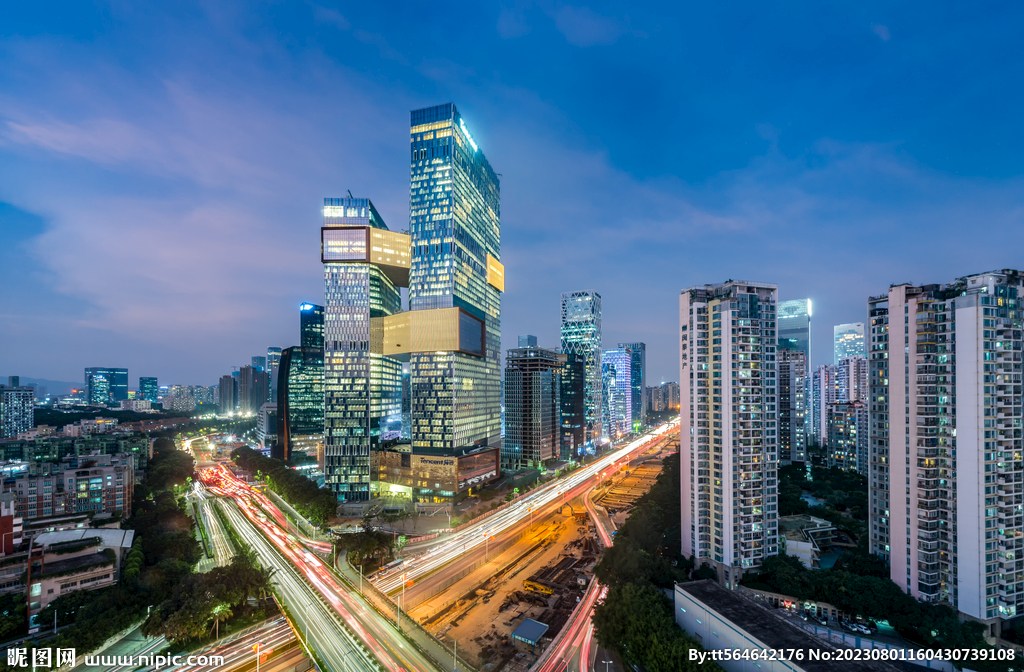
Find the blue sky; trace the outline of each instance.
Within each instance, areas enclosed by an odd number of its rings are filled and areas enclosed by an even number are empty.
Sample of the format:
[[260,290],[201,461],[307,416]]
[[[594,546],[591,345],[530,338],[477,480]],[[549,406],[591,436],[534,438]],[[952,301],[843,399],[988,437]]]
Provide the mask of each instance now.
[[866,297],[899,282],[943,282],[974,271],[1021,267],[1024,214],[1021,27],[1024,6],[1012,3],[826,3],[572,4],[231,2],[191,3],[66,2],[8,7],[0,32],[0,373],[78,381],[86,365],[128,366],[133,388],[139,375],[156,375],[166,383],[206,384],[270,346],[296,343],[299,302],[323,299],[318,233],[323,196],[370,196],[392,229],[408,222],[408,110],[453,99],[502,181],[502,257],[508,275],[502,315],[503,347],[525,332],[556,346],[560,291],[595,289],[603,294],[605,346],[638,339],[648,343],[648,381],[677,379],[678,290],[735,277],[779,284],[781,298],[813,298],[815,361],[830,360],[832,324],[864,320]]

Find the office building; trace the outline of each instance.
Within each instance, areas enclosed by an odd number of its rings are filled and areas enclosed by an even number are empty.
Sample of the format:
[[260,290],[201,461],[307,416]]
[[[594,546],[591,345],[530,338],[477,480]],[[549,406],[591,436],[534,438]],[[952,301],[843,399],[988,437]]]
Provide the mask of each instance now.
[[857,401],[866,401],[868,393],[868,361],[862,357],[849,357],[842,359],[838,365],[819,365],[814,371],[810,388],[812,392],[810,407],[812,416],[810,437],[821,446],[826,446],[828,442],[828,409],[830,404]]
[[860,401],[845,401],[829,404],[827,411],[827,460],[828,466],[856,472],[868,477],[868,412],[866,404]]
[[610,440],[615,441],[630,435],[633,431],[633,360],[631,352],[622,348],[602,350],[602,367],[604,384],[602,389],[604,408],[604,434]]
[[[34,394],[33,388],[26,386],[6,386],[0,385],[0,438],[15,438],[20,434],[29,431],[34,425]],[[9,382],[19,382],[15,376],[14,380]]]
[[139,377],[139,386],[138,397],[153,403],[158,401],[159,390],[158,379],[155,377]]
[[270,402],[266,402],[260,408],[257,414],[256,433],[257,440],[260,442],[261,449],[267,450],[279,445],[278,428],[278,413],[277,404]]
[[584,392],[585,377],[584,358],[578,354],[562,353],[564,360],[561,374],[559,398],[561,429],[561,440],[560,459],[576,461],[582,454],[585,446],[585,419]]
[[538,347],[537,337],[533,335],[518,335],[518,348],[534,348]]
[[267,372],[257,366],[245,366],[240,369],[238,386],[239,404],[239,412],[244,415],[257,413],[260,407],[268,401],[270,395],[269,386],[269,376]]
[[807,461],[806,446],[807,433],[806,422],[807,356],[801,351],[779,347],[777,351],[778,377],[778,426],[779,460],[785,463],[803,463]]
[[225,375],[220,378],[218,389],[218,405],[221,414],[233,414],[237,407],[237,379],[232,375]]
[[851,357],[866,357],[864,323],[849,323],[834,326],[834,363],[838,364],[843,359]]
[[304,452],[310,455],[316,455],[324,441],[324,419],[325,411],[324,388],[324,351],[318,348],[295,346],[283,350],[279,372],[278,433],[282,451],[279,459],[291,460],[294,452]]
[[271,390],[271,397],[270,401],[276,403],[278,386],[277,376],[280,363],[282,349],[278,347],[268,347],[266,360]]
[[852,356],[841,359],[836,366],[835,376],[836,392],[836,402],[868,401],[868,360],[862,356]]
[[504,380],[505,432],[501,460],[502,469],[517,471],[521,469],[541,469],[546,463],[559,457],[561,440],[560,399],[561,372],[566,356],[544,348],[531,346],[507,350]]
[[561,349],[563,353],[578,355],[583,361],[584,375],[584,450],[591,453],[603,430],[602,373],[602,302],[600,294],[592,290],[576,291],[561,294]]
[[715,569],[723,586],[734,587],[744,573],[755,570],[764,558],[778,553],[777,468],[777,381],[776,376],[777,286],[773,284],[731,281],[721,284],[699,286],[683,290],[680,296],[680,429],[682,553]]
[[300,346],[305,347],[322,349],[324,341],[324,307],[309,303],[302,303],[300,307]]
[[633,433],[640,433],[646,426],[646,404],[644,404],[644,391],[646,387],[646,345],[642,342],[634,342],[632,343],[619,343],[618,348],[625,349],[630,353],[631,361],[631,389],[632,429]]
[[116,404],[128,398],[128,374],[127,369],[121,368],[97,367],[90,367],[85,369],[85,391],[86,403],[99,405]]
[[[325,202],[322,235],[322,260],[324,265],[326,306],[325,323],[326,343],[324,381],[324,463],[325,485],[346,501],[366,501],[371,495],[371,452],[380,448],[382,438],[392,431],[401,431],[401,387],[402,363],[399,357],[384,354],[387,337],[385,319],[401,312],[400,287],[407,286],[410,260],[410,239],[408,235],[390,231],[368,198],[327,198]],[[409,346],[408,338],[396,337],[395,342]]]
[[264,371],[266,371],[267,367],[267,360],[266,356],[252,356],[251,360],[251,364],[252,368]]
[[1021,426],[1021,275],[1012,269],[961,277],[946,285],[892,285],[885,294],[869,299],[870,433],[870,519],[872,551],[888,557],[893,582],[919,599],[949,603],[965,617],[986,623],[992,636],[999,634],[1002,620],[1016,617],[1024,606],[1024,575],[1019,558],[1024,549],[1024,527],[1019,504],[1024,495]]
[[7,387],[20,387],[20,376],[8,376],[8,382]]
[[[807,366],[812,366],[811,338],[811,327],[812,305],[810,298],[783,301],[778,304],[778,332],[777,341],[779,347],[804,352],[806,356]],[[811,434],[813,423],[812,418],[806,417],[805,434]],[[809,394],[812,381],[808,378],[805,393],[805,399]]]

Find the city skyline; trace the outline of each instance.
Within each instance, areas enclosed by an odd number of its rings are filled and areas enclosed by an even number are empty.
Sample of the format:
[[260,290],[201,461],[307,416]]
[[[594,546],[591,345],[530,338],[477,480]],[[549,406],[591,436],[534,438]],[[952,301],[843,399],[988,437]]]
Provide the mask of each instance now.
[[[8,95],[0,104],[0,228],[4,281],[19,288],[4,308],[8,346],[0,357],[0,374],[75,382],[83,367],[104,363],[173,382],[215,384],[220,374],[272,346],[291,347],[295,305],[322,300],[322,277],[304,253],[317,239],[319,198],[346,190],[374,196],[385,220],[403,230],[408,214],[406,126],[408,110],[453,99],[503,175],[504,262],[509,278],[502,308],[502,350],[523,332],[557,343],[559,293],[590,286],[604,296],[604,343],[645,341],[650,381],[675,378],[674,293],[709,277],[778,282],[780,300],[810,297],[816,309],[812,367],[829,361],[832,325],[865,321],[864,302],[880,280],[918,282],[1017,265],[1011,257],[1023,234],[1016,150],[1022,135],[1007,115],[1021,95],[1006,82],[1017,65],[998,60],[1024,10],[1009,6],[974,17],[939,8],[924,26],[909,10],[878,5],[843,9],[824,35],[804,16],[749,6],[737,10],[747,21],[722,21],[721,8],[700,7],[699,21],[685,20],[681,42],[669,19],[614,10],[466,7],[465,22],[477,28],[426,49],[433,20],[421,7],[399,25],[375,7],[337,9],[304,5],[258,21],[244,10],[223,18],[168,9],[143,16],[85,9],[56,17],[27,6],[10,15],[0,86]],[[972,221],[994,222],[1010,239],[996,251],[972,239],[951,247],[942,242]],[[609,104],[601,76],[613,62],[630,93]],[[727,260],[713,252],[739,231],[749,240]],[[628,214],[602,205],[609,191],[639,206]],[[979,94],[946,105],[948,86],[967,85]],[[935,233],[901,257],[915,231],[926,224]],[[726,34],[706,37],[696,27],[705,19]],[[643,95],[651,102],[627,110],[622,101]],[[884,234],[890,244],[868,250],[867,241]],[[827,51],[821,65],[799,54]],[[238,328],[256,314],[261,330]],[[966,37],[939,40],[955,25]]]

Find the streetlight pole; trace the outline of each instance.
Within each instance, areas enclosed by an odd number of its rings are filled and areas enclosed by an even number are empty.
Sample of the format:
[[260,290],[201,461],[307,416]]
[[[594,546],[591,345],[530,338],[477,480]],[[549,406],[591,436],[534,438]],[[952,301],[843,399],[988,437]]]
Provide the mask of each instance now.
[[258,641],[253,647],[256,654],[256,672],[259,672],[260,656],[260,648],[262,647],[262,643]]
[[453,658],[453,672],[457,672],[458,668],[457,667],[457,640],[453,638],[454,645]]
[[601,661],[606,664],[606,672],[608,672],[608,667],[612,662],[613,661],[604,660],[606,661]]

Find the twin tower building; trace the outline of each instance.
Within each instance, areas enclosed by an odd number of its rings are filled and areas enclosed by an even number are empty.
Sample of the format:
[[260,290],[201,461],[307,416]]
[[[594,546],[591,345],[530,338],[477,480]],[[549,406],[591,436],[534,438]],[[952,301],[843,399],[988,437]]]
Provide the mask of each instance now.
[[[390,493],[427,501],[448,501],[461,490],[497,477],[500,457],[500,313],[505,271],[500,261],[500,195],[498,179],[453,103],[411,111],[410,146],[411,175],[409,231],[391,231],[368,198],[328,198],[324,201],[321,254],[325,281],[324,330],[324,468],[326,484],[344,501],[359,501]],[[403,419],[403,383],[407,385],[405,414],[410,442],[394,445],[388,439]],[[408,289],[408,310],[402,308],[402,288]]]

